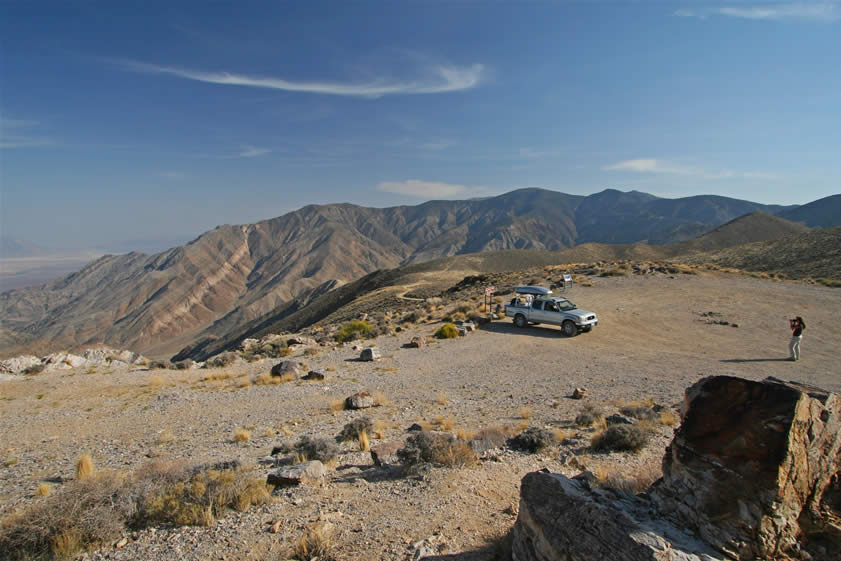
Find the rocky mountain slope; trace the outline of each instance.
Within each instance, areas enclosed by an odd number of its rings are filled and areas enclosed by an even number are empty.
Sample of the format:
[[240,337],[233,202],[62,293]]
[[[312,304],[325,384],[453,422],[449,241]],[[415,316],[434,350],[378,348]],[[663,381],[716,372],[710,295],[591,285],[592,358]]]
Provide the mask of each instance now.
[[0,349],[7,355],[41,344],[62,347],[98,343],[137,350],[155,357],[170,354],[198,340],[222,336],[299,299],[307,299],[376,270],[458,254],[509,249],[562,250],[584,241],[623,242],[684,240],[747,212],[780,212],[789,208],[709,196],[665,200],[641,193],[610,190],[584,197],[537,189],[523,189],[496,197],[462,201],[432,201],[421,205],[374,209],[345,204],[306,207],[280,217],[248,225],[221,226],[180,247],[153,256],[136,253],[102,257],[76,273],[39,287],[10,291],[0,294]]

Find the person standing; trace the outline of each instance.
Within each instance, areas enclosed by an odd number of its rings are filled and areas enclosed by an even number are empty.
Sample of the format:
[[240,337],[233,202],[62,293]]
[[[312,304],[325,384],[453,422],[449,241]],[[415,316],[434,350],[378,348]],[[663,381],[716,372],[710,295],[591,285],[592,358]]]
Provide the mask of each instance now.
[[806,327],[802,317],[798,316],[796,318],[790,320],[790,327],[792,330],[792,337],[789,345],[790,357],[790,361],[797,361],[800,357],[800,343],[801,345],[803,331]]

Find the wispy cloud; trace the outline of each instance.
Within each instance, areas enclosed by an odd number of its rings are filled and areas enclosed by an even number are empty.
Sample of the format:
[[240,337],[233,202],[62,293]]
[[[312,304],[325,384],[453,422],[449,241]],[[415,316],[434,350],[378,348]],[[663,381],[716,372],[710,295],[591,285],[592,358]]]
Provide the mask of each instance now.
[[379,191],[404,195],[418,198],[431,199],[443,199],[455,197],[460,197],[481,196],[490,194],[492,190],[489,188],[481,186],[469,186],[439,182],[433,182],[411,179],[406,181],[394,182],[383,182],[376,185]]
[[47,147],[55,145],[55,140],[49,137],[41,136],[37,134],[37,130],[41,125],[40,121],[20,119],[14,119],[3,116],[0,116],[0,149],[11,149],[30,148]]
[[823,3],[800,3],[770,4],[748,7],[723,7],[718,9],[717,13],[726,16],[757,20],[805,20],[823,22],[834,22],[841,18],[841,5],[837,2],[825,2]]
[[289,80],[276,77],[256,76],[226,72],[214,72],[151,64],[134,61],[115,61],[125,69],[133,72],[170,75],[185,79],[207,83],[330,95],[376,98],[388,95],[407,94],[429,94],[450,92],[470,89],[480,84],[483,78],[484,67],[481,63],[466,67],[437,65],[426,68],[419,77],[411,80],[399,80],[384,78],[355,83],[329,82],[309,82]]
[[754,20],[775,21],[809,21],[821,23],[831,23],[841,19],[841,3],[834,1],[829,2],[781,3],[763,3],[754,5],[728,6],[713,8],[679,9],[673,12],[673,15],[679,17],[705,19],[709,16],[714,15]]
[[249,158],[258,157],[272,152],[272,150],[267,148],[261,148],[247,145],[242,147],[238,157],[243,158]]
[[735,178],[754,179],[766,179],[770,180],[779,179],[778,175],[773,173],[756,171],[749,171],[719,170],[715,171],[702,168],[682,165],[658,159],[632,159],[605,166],[601,169],[608,171],[625,171],[638,173],[661,174],[669,174],[700,177],[706,179],[731,179]]

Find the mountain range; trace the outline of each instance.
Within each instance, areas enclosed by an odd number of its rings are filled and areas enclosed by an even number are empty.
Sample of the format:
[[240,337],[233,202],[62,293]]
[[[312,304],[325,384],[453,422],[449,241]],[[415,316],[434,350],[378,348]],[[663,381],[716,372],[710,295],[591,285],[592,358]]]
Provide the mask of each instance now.
[[[497,250],[524,249],[558,251],[588,242],[618,244],[660,244],[685,242],[740,216],[758,212],[811,224],[841,223],[841,212],[829,210],[841,203],[841,194],[801,206],[766,205],[724,197],[707,195],[668,200],[644,193],[608,190],[585,197],[540,189],[522,189],[495,197],[457,201],[433,201],[415,206],[368,208],[348,204],[310,205],[282,216],[252,224],[219,226],[184,245],[153,255],[135,253],[102,256],[77,272],[41,286],[0,293],[0,351],[7,353],[25,348],[70,347],[100,342],[163,357],[202,340],[217,339],[292,306],[298,308],[315,298],[374,271],[455,255]],[[748,231],[741,243],[766,239],[769,233]],[[779,220],[785,232],[799,231],[803,226]]]

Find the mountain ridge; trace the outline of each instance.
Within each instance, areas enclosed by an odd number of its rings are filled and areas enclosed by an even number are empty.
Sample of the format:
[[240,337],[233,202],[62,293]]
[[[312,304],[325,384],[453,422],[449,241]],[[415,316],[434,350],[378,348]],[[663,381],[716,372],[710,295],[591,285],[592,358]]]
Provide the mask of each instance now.
[[580,223],[587,221],[591,237],[601,228],[606,241],[636,236],[633,242],[647,241],[653,232],[656,238],[677,242],[688,239],[687,233],[720,225],[702,221],[723,216],[732,221],[737,210],[776,212],[781,207],[712,196],[698,196],[687,202],[682,199],[663,199],[642,193],[608,190],[587,197],[531,188],[487,198],[458,201],[431,201],[418,205],[376,209],[349,204],[311,205],[275,218],[244,225],[222,225],[183,245],[151,256],[139,253],[100,257],[80,271],[39,287],[0,293],[0,314],[4,319],[4,331],[14,334],[0,341],[0,348],[9,349],[6,340],[45,340],[64,346],[99,343],[161,355],[172,353],[200,339],[221,336],[301,297],[359,278],[374,271],[459,254],[505,249],[562,250],[582,242]]

